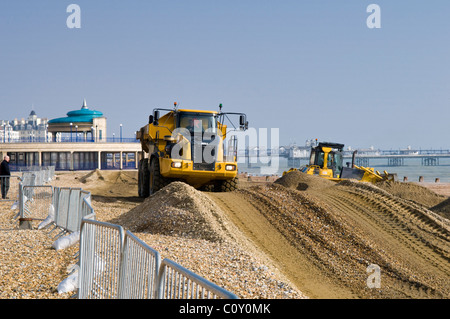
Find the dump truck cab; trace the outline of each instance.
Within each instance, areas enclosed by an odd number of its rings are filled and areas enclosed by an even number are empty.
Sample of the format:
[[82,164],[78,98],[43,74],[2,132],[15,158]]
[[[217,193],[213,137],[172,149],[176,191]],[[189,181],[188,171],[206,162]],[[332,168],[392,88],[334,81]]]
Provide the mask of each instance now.
[[[237,143],[235,136],[229,139],[227,148],[224,144],[227,134],[227,127],[224,123],[225,119],[232,115],[239,115],[239,129],[246,130],[248,126],[245,113],[223,113],[219,105],[220,111],[211,111],[187,109],[178,109],[175,103],[174,109],[154,109],[153,114],[149,116],[149,123],[136,133],[136,138],[141,141],[143,156],[140,162],[139,175],[139,193],[140,197],[146,197],[173,181],[183,181],[196,188],[211,186],[214,190],[223,191],[233,191],[237,186],[237,175],[238,171],[237,158]],[[161,112],[167,113],[160,117]]]

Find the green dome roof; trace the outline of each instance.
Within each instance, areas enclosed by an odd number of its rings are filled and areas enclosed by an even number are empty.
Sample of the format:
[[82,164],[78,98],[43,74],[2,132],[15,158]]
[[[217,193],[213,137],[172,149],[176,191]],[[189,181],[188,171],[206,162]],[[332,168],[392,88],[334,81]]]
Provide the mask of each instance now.
[[53,119],[47,122],[50,124],[65,123],[71,123],[92,122],[94,117],[95,118],[102,117],[103,113],[99,111],[87,109],[86,102],[85,100],[82,107],[80,110],[71,111],[67,113],[67,117]]

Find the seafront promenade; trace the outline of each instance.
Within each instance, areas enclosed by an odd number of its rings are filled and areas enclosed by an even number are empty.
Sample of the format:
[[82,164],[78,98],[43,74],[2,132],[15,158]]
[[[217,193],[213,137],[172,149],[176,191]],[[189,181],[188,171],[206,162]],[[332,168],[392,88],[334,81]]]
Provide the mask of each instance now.
[[141,150],[140,143],[134,142],[128,138],[125,143],[119,140],[113,141],[100,142],[42,142],[8,143],[0,143],[0,154],[1,158],[7,154],[11,157],[10,165],[13,170],[18,170],[22,167],[33,166],[54,166],[58,170],[110,169],[136,169]]

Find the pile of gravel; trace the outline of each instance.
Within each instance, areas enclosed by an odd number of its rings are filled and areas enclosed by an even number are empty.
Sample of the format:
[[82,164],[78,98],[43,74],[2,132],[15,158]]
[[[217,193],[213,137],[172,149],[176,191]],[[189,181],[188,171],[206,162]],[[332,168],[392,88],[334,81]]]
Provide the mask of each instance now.
[[294,189],[302,191],[315,190],[328,187],[335,185],[335,182],[328,180],[324,178],[312,175],[307,174],[299,171],[291,171],[275,181],[275,183],[283,186],[290,189]]
[[223,241],[230,237],[227,228],[231,226],[220,209],[211,199],[201,192],[191,186],[181,182],[173,182],[167,186],[146,199],[143,203],[137,206],[121,216],[113,222],[121,225],[132,232],[158,234],[183,237],[193,239],[203,239],[211,241]]

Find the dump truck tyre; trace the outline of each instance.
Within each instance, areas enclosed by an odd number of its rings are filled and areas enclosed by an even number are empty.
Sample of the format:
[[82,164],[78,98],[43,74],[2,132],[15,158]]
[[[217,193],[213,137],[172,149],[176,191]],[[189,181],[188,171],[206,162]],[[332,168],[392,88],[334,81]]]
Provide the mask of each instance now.
[[160,172],[160,167],[158,158],[153,158],[155,159],[152,159],[150,164],[149,185],[149,194],[151,195],[166,186],[171,182],[171,180],[162,176]]
[[142,159],[139,163],[138,178],[138,193],[139,197],[144,198],[148,197],[149,195],[149,177],[148,162],[146,159]]
[[142,177],[142,160],[140,160],[138,165],[138,196],[142,198],[143,197],[143,193],[142,184],[143,184]]
[[237,189],[238,183],[238,178],[234,178],[230,180],[225,180],[220,182],[217,188],[218,191],[221,192],[231,192]]

